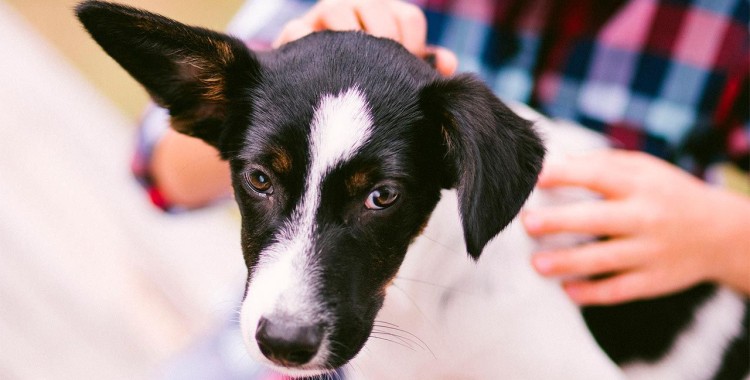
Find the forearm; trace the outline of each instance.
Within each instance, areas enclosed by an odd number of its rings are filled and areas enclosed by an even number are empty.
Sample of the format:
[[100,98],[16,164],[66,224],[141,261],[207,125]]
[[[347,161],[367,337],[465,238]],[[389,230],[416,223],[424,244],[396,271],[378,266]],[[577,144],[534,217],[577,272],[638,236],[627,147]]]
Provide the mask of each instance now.
[[191,208],[205,205],[231,192],[229,169],[228,164],[220,159],[216,149],[197,139],[177,133],[169,129],[154,148],[150,169],[156,186],[168,203],[179,206]]
[[727,191],[715,189],[721,199],[719,206],[723,219],[717,229],[720,233],[716,239],[718,249],[716,253],[715,267],[711,270],[712,280],[729,286],[750,297],[750,198]]

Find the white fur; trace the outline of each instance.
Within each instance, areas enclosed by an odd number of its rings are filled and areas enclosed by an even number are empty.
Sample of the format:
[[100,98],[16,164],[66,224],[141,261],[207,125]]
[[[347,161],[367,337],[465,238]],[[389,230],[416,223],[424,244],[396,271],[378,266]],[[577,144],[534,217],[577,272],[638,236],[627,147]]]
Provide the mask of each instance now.
[[[279,232],[278,242],[260,253],[259,262],[252,274],[246,298],[242,305],[241,322],[243,337],[250,352],[255,358],[269,364],[260,352],[254,337],[258,322],[261,317],[285,316],[295,318],[303,323],[313,323],[327,318],[321,305],[322,301],[318,295],[319,273],[316,267],[314,247],[314,238],[316,233],[315,216],[320,205],[320,189],[323,179],[334,168],[350,159],[368,139],[372,131],[372,118],[364,96],[358,89],[352,88],[337,95],[324,95],[317,106],[311,123],[310,146],[311,161],[307,180],[301,201],[295,209],[290,219]],[[327,349],[329,342],[324,338],[323,346],[307,366],[313,367],[324,363],[328,354]],[[298,372],[297,374],[312,375],[314,372]]]

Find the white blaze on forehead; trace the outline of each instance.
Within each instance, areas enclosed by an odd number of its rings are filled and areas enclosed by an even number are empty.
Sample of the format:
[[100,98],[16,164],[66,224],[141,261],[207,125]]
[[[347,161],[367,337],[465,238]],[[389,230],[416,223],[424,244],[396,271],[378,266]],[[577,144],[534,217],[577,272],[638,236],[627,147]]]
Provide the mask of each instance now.
[[320,190],[324,177],[337,165],[350,159],[369,138],[372,132],[372,118],[364,96],[357,88],[351,88],[337,95],[324,95],[315,110],[312,120],[309,140],[310,164],[306,182],[301,201],[295,209],[291,218],[280,232],[280,244],[290,243],[301,239],[306,248],[311,244],[315,231],[314,218],[320,203]]
[[301,239],[309,247],[314,236],[315,226],[314,220],[316,212],[320,204],[322,182],[327,174],[338,165],[350,159],[372,135],[372,117],[364,95],[357,88],[351,88],[338,95],[324,95],[315,111],[312,119],[309,145],[310,157],[310,164],[307,180],[301,201],[297,206],[289,222],[281,232],[280,243],[286,241],[290,242]]
[[[260,253],[259,261],[254,271],[242,309],[243,335],[251,352],[259,355],[254,339],[257,323],[261,316],[270,317],[275,313],[283,314],[311,322],[320,320],[326,312],[322,306],[323,302],[318,293],[320,271],[315,260],[314,243],[316,232],[315,217],[321,201],[321,185],[326,175],[338,165],[351,159],[370,138],[373,126],[371,113],[363,93],[356,88],[351,88],[337,95],[324,95],[316,108],[312,119],[309,143],[310,165],[303,194],[290,219],[278,232],[277,242]],[[312,363],[325,359],[326,353],[320,351]]]
[[317,174],[321,175],[337,164],[351,157],[356,150],[364,144],[371,135],[372,123],[372,118],[364,95],[357,88],[352,88],[336,96],[327,95],[323,96],[313,118],[311,128],[311,156],[312,161],[311,174]]

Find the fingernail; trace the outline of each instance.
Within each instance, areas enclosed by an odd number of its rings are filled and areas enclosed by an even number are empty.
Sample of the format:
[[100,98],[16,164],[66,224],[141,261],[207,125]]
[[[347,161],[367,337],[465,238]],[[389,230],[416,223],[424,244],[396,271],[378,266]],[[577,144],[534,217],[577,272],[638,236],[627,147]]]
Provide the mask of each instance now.
[[580,288],[572,284],[565,284],[564,283],[563,288],[566,293],[573,301],[578,302],[581,293],[580,292]]
[[546,257],[542,254],[537,254],[532,260],[532,264],[537,271],[542,274],[548,274],[552,271],[554,264],[553,260],[548,257]]
[[537,215],[535,215],[533,211],[527,211],[522,217],[522,221],[527,231],[531,232],[539,230],[542,226],[542,219]]
[[553,169],[558,167],[565,166],[569,161],[569,157],[566,155],[559,154],[544,158],[543,168]]
[[565,162],[569,160],[569,156],[566,154],[549,154],[548,156],[544,158],[544,165],[563,165]]

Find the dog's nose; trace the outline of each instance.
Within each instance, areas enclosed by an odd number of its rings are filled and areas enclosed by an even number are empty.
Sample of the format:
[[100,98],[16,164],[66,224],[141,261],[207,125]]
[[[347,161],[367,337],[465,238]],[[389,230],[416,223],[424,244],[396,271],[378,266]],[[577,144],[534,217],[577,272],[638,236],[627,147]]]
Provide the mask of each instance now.
[[273,320],[262,317],[259,321],[255,337],[262,354],[275,363],[286,367],[299,366],[309,362],[317,353],[323,339],[323,328],[319,325],[306,325],[283,319]]

